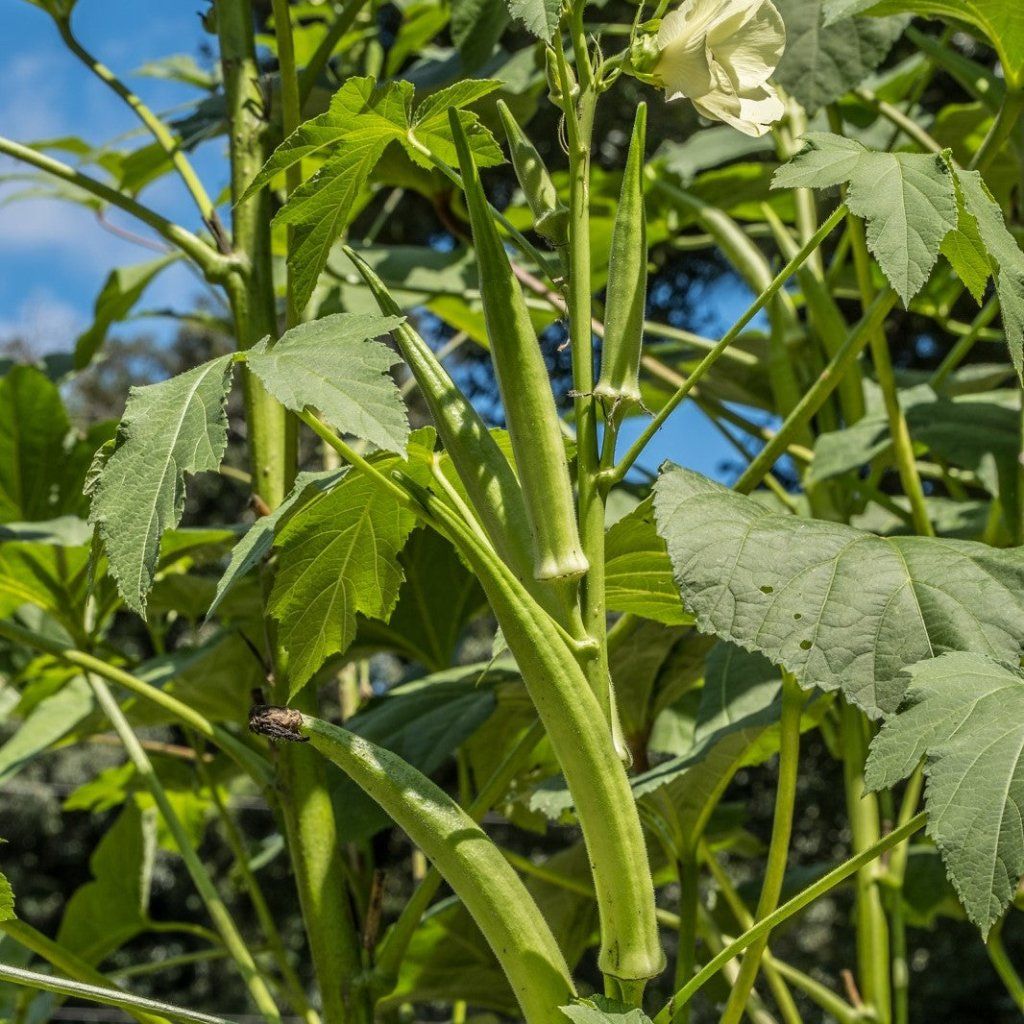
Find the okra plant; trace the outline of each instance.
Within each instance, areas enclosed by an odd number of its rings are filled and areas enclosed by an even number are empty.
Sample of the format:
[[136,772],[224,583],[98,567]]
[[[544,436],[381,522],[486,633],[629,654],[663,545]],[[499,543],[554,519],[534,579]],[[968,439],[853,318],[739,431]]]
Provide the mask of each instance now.
[[[161,68],[201,90],[188,112],[161,117],[78,38],[75,0],[32,0],[82,66],[131,109],[146,142],[0,141],[38,190],[132,221],[158,242],[161,258],[112,274],[66,366],[9,366],[0,383],[0,610],[5,712],[18,723],[0,748],[0,779],[106,736],[119,758],[75,790],[68,807],[114,814],[85,884],[63,906],[55,936],[18,911],[22,879],[12,852],[0,888],[1,978],[10,993],[10,1020],[46,1019],[67,998],[116,1006],[138,1021],[217,1021],[202,1009],[137,993],[111,961],[142,934],[179,929],[237,974],[249,1001],[232,1012],[326,1024],[496,1013],[534,1023],[924,1021],[910,949],[924,925],[961,928],[986,965],[984,1020],[1024,1011],[1012,935],[1024,864],[1024,409],[1021,402],[1024,338],[1024,25],[1013,0],[697,0],[605,4],[555,0],[294,3],[215,0],[202,15],[218,59],[208,74],[177,58]],[[73,429],[62,402],[158,273],[185,260],[216,295],[230,348],[174,377],[131,389],[120,423]],[[715,340],[657,318],[667,259],[704,249],[748,308]],[[831,762],[845,801],[845,831],[820,864],[800,860],[801,757]],[[243,799],[269,812],[264,838],[284,868],[301,934],[288,939],[237,811]],[[697,445],[672,416],[685,401],[724,434],[742,464],[726,484],[685,468]],[[185,520],[187,478],[219,471],[252,505],[245,523]],[[194,886],[198,920],[155,921],[148,902],[156,846]],[[815,905],[830,907],[851,939],[843,977],[793,940]],[[191,225],[173,223],[147,202],[147,184],[177,176],[196,207]],[[770,781],[774,808],[763,836],[732,800],[751,773]],[[226,191],[196,174],[194,146],[219,136],[227,152]],[[467,385],[467,362],[492,366],[498,401],[487,408]],[[382,244],[390,223],[415,236],[425,210],[438,221],[412,245]],[[564,339],[572,384],[553,380],[552,339]],[[209,854],[208,823],[232,859],[231,885]],[[926,339],[932,354],[907,367],[908,337]],[[244,397],[241,419],[227,419],[232,388]],[[249,469],[222,462],[243,441]],[[654,472],[651,442],[672,456]]]

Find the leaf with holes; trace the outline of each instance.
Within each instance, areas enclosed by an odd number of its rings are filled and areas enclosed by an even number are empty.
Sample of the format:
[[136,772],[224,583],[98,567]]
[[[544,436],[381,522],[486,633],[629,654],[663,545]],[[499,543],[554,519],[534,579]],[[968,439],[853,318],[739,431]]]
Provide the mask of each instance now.
[[1000,550],[972,542],[920,537],[881,538],[838,523],[803,519],[775,512],[754,499],[734,493],[692,471],[674,468],[663,474],[655,489],[655,514],[659,532],[666,541],[684,604],[695,613],[698,628],[765,655],[794,674],[805,687],[839,690],[874,718],[897,708],[905,687],[903,668],[948,651],[971,651],[1005,659],[1018,658],[1024,644],[1024,548]]
[[986,934],[1013,898],[1024,870],[1024,823],[1019,809],[1024,805],[1024,675],[1020,668],[974,653],[953,653],[909,667],[910,682],[905,706],[885,723],[872,744],[865,779],[872,790],[893,786],[912,772],[921,760],[926,757],[928,832],[940,849],[950,878],[970,919]]

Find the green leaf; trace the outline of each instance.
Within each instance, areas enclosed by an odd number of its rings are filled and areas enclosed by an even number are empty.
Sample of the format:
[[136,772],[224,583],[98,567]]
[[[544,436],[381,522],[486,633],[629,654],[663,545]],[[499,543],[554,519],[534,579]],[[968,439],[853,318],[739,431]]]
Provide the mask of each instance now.
[[266,337],[246,353],[246,364],[275,398],[296,413],[310,407],[319,410],[325,420],[341,434],[352,434],[388,451],[405,452],[410,431],[403,401],[388,369],[401,359],[393,349],[373,340],[400,325],[404,318],[374,314],[338,313],[294,327],[273,343]]
[[91,688],[83,677],[77,676],[67,681],[57,692],[41,700],[27,716],[14,733],[0,749],[0,783],[8,781],[39,755],[48,750],[92,713],[94,704]]
[[[416,523],[413,514],[399,505],[395,497],[363,474],[351,474],[327,494],[292,517],[277,536],[278,567],[269,604],[270,611],[279,624],[279,640],[289,654],[290,692],[295,693],[329,657],[345,651],[356,635],[356,613],[386,620],[394,607],[403,575],[396,558]],[[429,478],[422,460],[406,463],[392,455],[377,458],[376,465],[384,475],[399,468],[426,486]],[[422,451],[427,434],[421,431],[413,443]]]
[[586,999],[580,999],[567,1006],[560,1007],[561,1011],[574,1024],[650,1024],[650,1018],[640,1009],[597,994]]
[[773,511],[756,500],[734,493],[692,471],[674,468],[663,474],[655,488],[655,512],[659,531],[666,540],[683,600],[694,611],[700,629],[756,651],[795,674],[803,686],[841,690],[873,718],[896,709],[904,689],[904,667],[951,650],[975,651],[1004,659],[1019,657],[1024,638],[1024,548],[998,550],[978,543],[921,537],[880,538],[841,524],[803,519]]
[[504,0],[453,0],[451,12],[451,30],[452,40],[459,52],[464,71],[471,73],[488,60],[509,22],[509,15]]
[[956,168],[955,175],[962,194],[965,210],[975,219],[978,232],[991,260],[997,265],[996,284],[1004,328],[1012,360],[1019,376],[1024,382],[1024,255],[1006,226],[1000,208],[991,195],[980,173]]
[[98,527],[113,575],[127,606],[142,615],[153,578],[162,533],[180,522],[185,500],[184,474],[218,469],[227,441],[226,401],[233,359],[228,354],[158,384],[131,389],[119,430],[118,444],[98,475],[92,499],[90,521]]
[[772,79],[795,97],[809,115],[814,115],[820,108],[833,102],[858,85],[881,64],[905,27],[906,18],[870,19],[853,19],[827,25],[823,24],[824,0],[779,0],[776,4],[784,20],[786,31],[786,48]]
[[668,625],[683,625],[692,623],[693,617],[684,609],[673,581],[672,569],[664,542],[658,535],[655,526],[651,499],[647,499],[611,527],[606,534],[606,598],[609,610],[634,614]]
[[962,187],[956,176],[954,180],[957,205],[957,226],[943,240],[940,250],[977,302],[981,303],[988,280],[992,272],[989,254],[980,233],[977,220],[965,207]]
[[15,899],[13,891],[9,881],[4,874],[0,873],[0,921],[6,921],[15,920],[17,916],[15,910]]
[[831,134],[813,132],[806,135],[807,148],[775,172],[772,187],[800,187],[825,188],[848,182],[847,204],[851,212],[865,219],[867,244],[894,289],[906,305],[927,280],[946,235],[957,228],[957,209],[952,176],[944,155],[908,153],[884,153],[867,150],[860,143]]
[[1012,0],[881,0],[826,0],[827,23],[854,13],[864,13],[881,16],[903,13],[945,20],[957,27],[966,24],[978,32],[991,43],[996,50],[1008,81],[1017,86],[1021,85],[1024,78],[1024,9]]
[[[392,81],[379,85],[371,78],[350,78],[334,96],[326,112],[300,126],[277,148],[246,192],[246,197],[267,186],[275,177],[301,160],[324,161],[316,173],[293,192],[275,218],[275,224],[294,226],[294,242],[289,257],[296,305],[305,308],[332,248],[357,210],[357,204],[377,163],[392,142],[399,142],[413,160],[422,166],[433,166],[419,148],[424,145],[442,159],[454,161],[454,150],[447,124],[447,109],[464,107],[498,88],[499,82],[460,82],[431,96],[413,112],[413,85],[406,81]],[[470,112],[460,115],[482,167],[501,162],[501,153],[491,135]]]
[[507,0],[510,13],[513,19],[521,21],[530,32],[547,43],[551,42],[557,29],[561,12],[561,0]]
[[1005,664],[980,654],[953,653],[909,667],[910,684],[905,707],[886,722],[872,744],[865,779],[872,790],[893,785],[912,772],[922,758],[926,756],[928,833],[934,839],[968,916],[986,935],[1013,897],[1024,869],[1024,823],[1019,810],[1024,802],[1024,675],[1018,666]]
[[154,278],[163,270],[177,260],[179,254],[173,253],[152,261],[116,269],[110,272],[94,304],[93,322],[87,330],[78,336],[75,345],[74,365],[77,371],[88,366],[104,342],[109,328],[114,323],[125,319]]
[[147,928],[147,913],[156,843],[156,814],[153,810],[141,811],[134,801],[129,801],[112,826],[103,837],[90,858],[93,879],[79,888],[67,903],[57,936],[60,944],[90,964],[96,965]]
[[0,522],[47,520],[62,512],[59,496],[63,491],[64,443],[70,431],[70,424],[57,386],[35,367],[16,366],[0,380]]
[[271,552],[276,531],[293,513],[320,494],[326,493],[349,472],[348,466],[337,470],[299,473],[291,491],[282,503],[268,514],[257,519],[232,550],[230,561],[217,586],[214,598],[206,614],[209,619],[233,587]]

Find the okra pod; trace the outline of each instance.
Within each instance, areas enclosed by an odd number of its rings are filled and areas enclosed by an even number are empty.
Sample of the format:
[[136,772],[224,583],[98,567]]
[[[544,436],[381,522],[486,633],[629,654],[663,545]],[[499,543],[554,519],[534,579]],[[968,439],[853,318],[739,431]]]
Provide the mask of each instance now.
[[567,241],[569,210],[561,201],[553,181],[541,157],[523,130],[512,116],[504,101],[499,100],[497,106],[505,131],[516,176],[534,218],[535,230],[557,247],[564,246]]
[[[514,470],[477,411],[453,381],[427,344],[406,321],[392,332],[401,353],[414,376],[427,404],[439,435],[483,527],[496,551],[518,578],[529,584],[533,569],[532,539],[523,494]],[[402,312],[379,277],[357,253],[347,246],[345,251],[366,283],[383,313],[401,316]]]
[[641,103],[638,108],[623,178],[611,242],[605,316],[605,331],[601,359],[601,374],[594,394],[615,404],[640,403],[639,370],[643,338],[643,329],[647,284],[647,249],[644,192],[644,160],[646,117],[646,105]]
[[301,742],[306,741],[346,774],[391,817],[424,852],[459,897],[480,928],[502,966],[515,993],[527,1024],[558,1024],[563,1019],[560,1008],[576,994],[565,960],[535,901],[493,841],[443,790],[396,754],[346,730],[288,707],[256,706],[250,714],[250,729],[273,738]]
[[581,577],[589,567],[580,544],[568,463],[549,377],[518,281],[515,277],[491,215],[472,153],[456,111],[448,112],[460,166],[477,257],[486,328],[533,539],[534,578],[541,580]]

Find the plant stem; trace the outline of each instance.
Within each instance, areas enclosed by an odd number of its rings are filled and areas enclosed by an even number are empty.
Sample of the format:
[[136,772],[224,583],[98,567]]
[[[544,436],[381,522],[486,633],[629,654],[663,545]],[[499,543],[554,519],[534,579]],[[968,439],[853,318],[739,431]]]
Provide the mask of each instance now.
[[[782,706],[780,728],[779,772],[772,832],[765,868],[765,873],[756,913],[756,919],[763,919],[777,908],[784,881],[793,822],[799,759],[801,713],[805,698],[800,685],[790,673],[783,671]],[[744,957],[739,974],[733,985],[727,1005],[720,1024],[739,1024],[748,996],[753,987],[768,940],[766,933],[753,943]]]
[[150,792],[212,921],[244,980],[254,1003],[266,1020],[280,1022],[281,1018],[273,998],[229,912],[193,846],[190,838],[139,741],[105,682],[88,672],[87,678],[98,703],[122,741],[126,753],[138,776]]
[[763,935],[768,935],[777,926],[924,826],[927,819],[927,812],[921,812],[904,825],[878,840],[875,844],[849,859],[810,885],[730,943],[677,992],[654,1018],[653,1024],[672,1024],[681,1008],[699,989],[728,963],[747,949]]
[[166,711],[182,724],[191,728],[214,743],[230,757],[264,790],[269,786],[271,777],[270,765],[263,756],[216,724],[212,723],[188,705],[162,690],[123,670],[85,652],[66,645],[58,639],[33,632],[10,621],[0,619],[0,636],[43,652],[116,683]]
[[[728,346],[734,341],[749,322],[771,299],[794,273],[844,218],[846,206],[840,205],[822,224],[816,233],[801,248],[714,347],[697,365],[686,380],[667,401],[630,448],[609,477],[609,484],[620,482],[652,438],[697,382],[708,372]],[[786,424],[799,422],[800,404],[787,419]],[[796,427],[792,427],[781,448],[785,447]],[[831,391],[831,386],[821,398],[822,402]]]
[[341,8],[299,76],[299,94],[300,108],[304,106],[317,80],[327,64],[338,42],[352,26],[366,3],[366,0],[349,0]]
[[887,102],[878,98],[869,90],[865,88],[855,90],[857,95],[926,152],[941,153],[943,148],[934,138],[910,117],[898,108]]
[[1024,982],[1007,955],[1002,939],[1002,931],[1005,920],[1005,915],[993,926],[985,943],[989,959],[1019,1011],[1024,1012]]
[[203,221],[219,241],[224,241],[222,228],[214,206],[202,183],[181,147],[180,143],[159,117],[111,70],[83,47],[74,34],[68,17],[55,19],[56,25],[66,46],[95,76],[103,82],[131,108],[167,155],[193,199]]
[[186,1024],[232,1024],[223,1018],[190,1010],[148,998],[129,994],[115,988],[82,983],[7,965],[0,963],[0,981],[6,982],[36,990],[51,992],[60,995],[119,1008],[131,1013],[140,1010]]
[[[896,462],[902,487],[909,501],[915,529],[921,536],[934,536],[934,529],[929,518],[923,489],[916,465],[912,442],[906,419],[901,408],[883,321],[870,332],[869,339],[875,374],[883,395]],[[848,231],[851,237],[855,271],[861,298],[861,306],[865,315],[874,298],[874,288],[871,278],[871,264],[862,222],[851,212],[848,217]]]
[[896,301],[896,293],[889,289],[877,296],[860,321],[850,331],[836,353],[773,437],[735,483],[734,489],[741,493],[749,493],[771,469],[775,462],[787,449],[799,425],[807,422],[836,388],[844,375],[868,343],[871,333],[884,319]]
[[[675,969],[675,988],[681,988],[693,975],[696,961],[697,921],[699,902],[699,864],[693,844],[688,844],[677,862],[677,872],[680,886],[678,946]],[[690,1008],[689,1004],[682,1009],[679,1019],[680,1024],[688,1024]]]
[[997,297],[992,297],[984,305],[971,323],[968,330],[954,344],[929,379],[930,386],[936,390],[940,389],[954,370],[958,367],[970,352],[983,330],[994,318],[999,309],[999,303]]
[[[855,903],[858,961],[858,985],[865,1003],[874,1010],[879,1021],[885,1024],[891,1019],[891,1000],[889,932],[876,874],[872,865],[866,865],[857,873]],[[840,709],[845,791],[852,836],[852,847],[855,853],[872,848],[878,843],[881,830],[877,795],[866,791],[863,774],[868,744],[868,724],[859,711],[847,702],[842,700]]]
[[981,145],[970,162],[969,169],[984,172],[995,157],[1013,129],[1024,107],[1024,90],[1017,88],[1012,90],[1009,85],[991,126]]
[[197,774],[203,785],[209,792],[222,827],[225,839],[234,858],[234,863],[250,899],[270,951],[273,956],[285,985],[293,1010],[309,1024],[319,1024],[319,1016],[311,1007],[301,982],[291,965],[279,930],[267,903],[261,887],[249,865],[250,856],[245,840],[221,794],[217,784],[200,756],[196,761]]
[[228,257],[219,253],[199,237],[132,198],[60,161],[7,138],[0,137],[0,152],[8,155],[87,192],[121,209],[147,225],[191,259],[203,273],[206,279],[215,283],[222,283],[234,266],[234,262]]
[[[6,936],[42,958],[75,981],[102,987],[110,986],[109,980],[105,975],[73,953],[23,921],[15,918],[0,922],[0,929]],[[138,1008],[124,1008],[141,1024],[166,1024],[166,1018]]]

